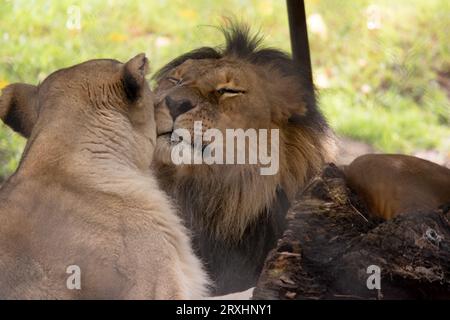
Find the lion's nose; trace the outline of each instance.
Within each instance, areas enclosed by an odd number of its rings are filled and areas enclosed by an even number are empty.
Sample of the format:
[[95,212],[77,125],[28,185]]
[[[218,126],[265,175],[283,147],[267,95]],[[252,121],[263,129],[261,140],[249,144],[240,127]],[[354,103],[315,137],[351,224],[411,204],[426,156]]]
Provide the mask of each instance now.
[[191,101],[185,99],[181,100],[176,100],[172,99],[169,95],[165,98],[165,102],[174,121],[178,116],[179,116],[184,113],[185,113],[194,108],[194,106],[191,102]]

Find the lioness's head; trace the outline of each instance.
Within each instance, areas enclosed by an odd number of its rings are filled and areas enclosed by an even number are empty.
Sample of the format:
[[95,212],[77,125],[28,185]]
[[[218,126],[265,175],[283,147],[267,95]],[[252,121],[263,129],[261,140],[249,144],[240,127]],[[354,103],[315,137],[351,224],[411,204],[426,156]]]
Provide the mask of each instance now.
[[[299,66],[286,54],[274,49],[260,48],[261,38],[249,34],[248,28],[234,26],[224,31],[226,43],[223,49],[204,47],[185,54],[175,59],[160,70],[156,75],[157,85],[155,91],[157,102],[155,111],[158,137],[155,159],[163,186],[173,194],[185,211],[189,211],[195,218],[189,220],[219,237],[238,240],[248,226],[273,204],[277,189],[282,190],[290,197],[300,190],[312,175],[316,174],[325,161],[332,161],[334,143],[331,131],[316,105],[314,93],[307,89],[306,77]],[[262,176],[257,168],[262,164],[248,165],[225,165],[189,164],[175,165],[170,157],[175,143],[170,139],[174,130],[184,128],[194,133],[194,121],[201,121],[203,131],[213,128],[225,133],[225,129],[279,129],[279,172],[274,175]]]
[[[131,166],[144,170],[148,168],[152,158],[156,136],[155,128],[153,95],[145,79],[148,68],[148,61],[144,54],[140,54],[126,63],[108,59],[92,60],[54,72],[37,86],[23,83],[12,84],[3,89],[0,99],[0,117],[11,128],[29,139],[23,159],[30,152],[34,152],[33,165],[35,171],[47,164],[65,166],[64,159],[70,156],[80,155],[79,160],[85,155],[99,159],[109,157],[112,161],[115,156],[118,161],[126,161]],[[83,165],[81,159],[79,164]]]

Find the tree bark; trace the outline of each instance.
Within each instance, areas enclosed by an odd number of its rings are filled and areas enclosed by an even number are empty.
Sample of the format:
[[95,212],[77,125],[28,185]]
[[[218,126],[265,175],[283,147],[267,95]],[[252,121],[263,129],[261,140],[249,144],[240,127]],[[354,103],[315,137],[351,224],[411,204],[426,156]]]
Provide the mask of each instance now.
[[[371,217],[364,205],[347,187],[342,174],[336,166],[330,164],[324,170],[321,176],[314,179],[292,205],[288,215],[288,228],[274,250],[270,252],[254,293],[253,299],[450,299],[450,211],[443,208],[428,212],[410,212],[385,222]],[[376,288],[377,266],[380,271],[380,289]],[[375,271],[368,268],[375,265]]]

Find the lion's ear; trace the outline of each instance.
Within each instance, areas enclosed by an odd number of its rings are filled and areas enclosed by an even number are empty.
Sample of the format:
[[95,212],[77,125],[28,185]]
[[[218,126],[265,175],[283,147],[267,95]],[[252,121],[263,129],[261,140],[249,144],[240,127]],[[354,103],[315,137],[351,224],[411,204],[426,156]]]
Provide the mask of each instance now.
[[0,117],[6,125],[7,125],[15,131],[27,138],[29,137],[38,117],[38,107],[37,88],[36,86],[22,83],[15,83],[17,84],[12,84],[3,89],[0,98]]
[[149,70],[149,64],[147,59],[144,53],[141,53],[130,60],[124,65],[123,74],[123,82],[126,94],[129,99],[133,101],[140,97],[146,81],[145,77]]

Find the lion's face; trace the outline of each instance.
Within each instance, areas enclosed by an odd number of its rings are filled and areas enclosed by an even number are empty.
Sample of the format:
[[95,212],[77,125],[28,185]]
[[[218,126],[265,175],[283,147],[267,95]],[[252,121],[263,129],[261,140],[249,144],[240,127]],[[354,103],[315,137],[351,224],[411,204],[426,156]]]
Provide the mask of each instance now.
[[229,128],[266,128],[271,121],[271,109],[265,96],[265,77],[263,72],[254,68],[243,62],[228,59],[212,60],[189,60],[173,70],[160,82],[157,93],[159,103],[156,108],[156,114],[158,126],[158,135],[164,134],[179,128],[193,129],[194,121],[202,121],[204,129],[215,128],[222,130]]
[[[237,240],[243,235],[247,227],[272,207],[278,190],[283,190],[290,199],[300,190],[311,176],[318,172],[324,163],[332,159],[333,136],[315,103],[314,93],[305,83],[305,77],[299,67],[285,54],[275,49],[258,49],[259,40],[250,36],[246,30],[235,29],[224,33],[227,41],[225,49],[201,48],[185,54],[175,59],[157,73],[155,117],[157,124],[157,147],[155,153],[154,165],[162,186],[177,199],[180,206],[192,216],[191,221],[202,229],[223,238]],[[208,129],[218,129],[226,141],[226,129],[256,129],[279,130],[279,143],[277,153],[279,157],[279,168],[274,175],[262,176],[258,169],[259,163],[241,165],[237,164],[175,164],[171,156],[179,140],[172,133],[178,129],[187,129],[192,137],[198,134],[193,123],[201,121],[203,134]],[[213,142],[203,139],[203,147]],[[262,148],[259,137],[257,149]],[[266,140],[262,143],[272,143]]]
[[[201,121],[203,132],[209,129],[219,129],[225,137],[225,129],[268,129],[279,128],[280,124],[287,123],[288,117],[292,114],[289,100],[293,97],[287,88],[291,87],[288,80],[283,78],[274,70],[268,70],[235,58],[224,58],[220,59],[207,59],[197,60],[189,59],[169,72],[160,80],[156,91],[158,103],[155,110],[157,125],[158,144],[170,146],[165,149],[168,153],[171,144],[170,138],[173,131],[180,128],[188,129],[194,135],[194,121]],[[305,113],[305,109],[300,103],[295,110],[297,114]],[[273,82],[273,77],[279,77],[279,81]]]

